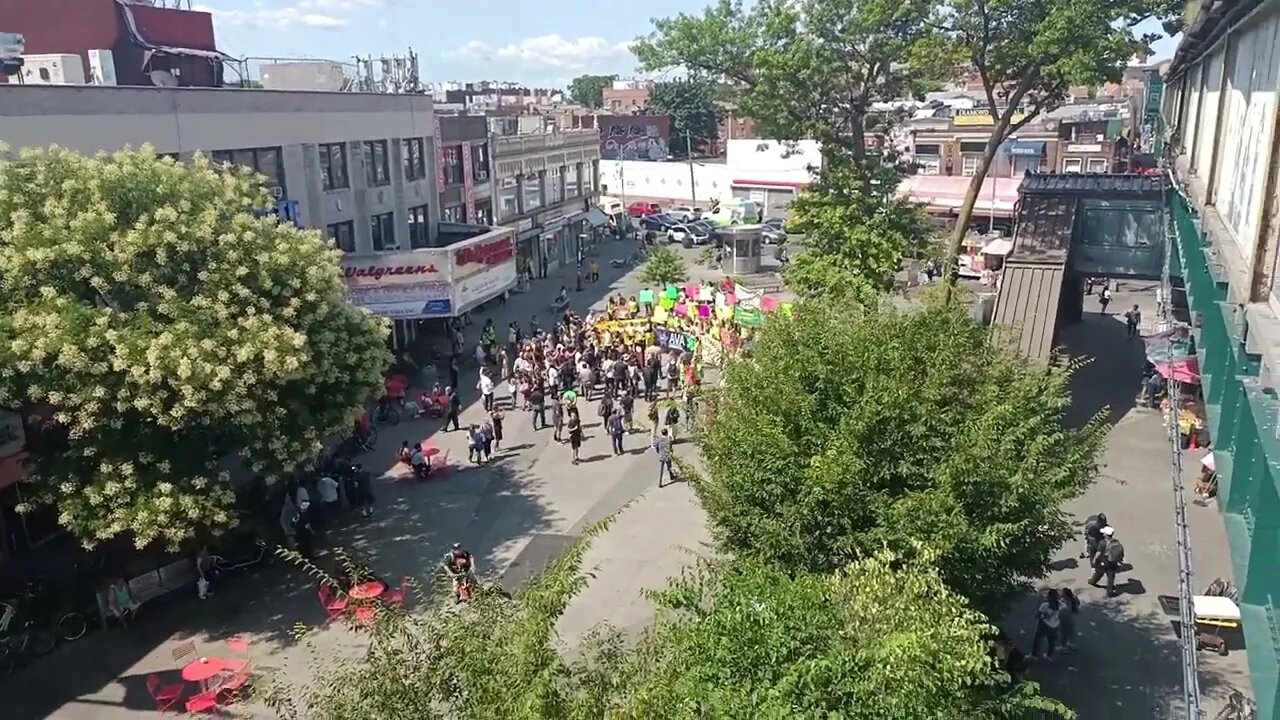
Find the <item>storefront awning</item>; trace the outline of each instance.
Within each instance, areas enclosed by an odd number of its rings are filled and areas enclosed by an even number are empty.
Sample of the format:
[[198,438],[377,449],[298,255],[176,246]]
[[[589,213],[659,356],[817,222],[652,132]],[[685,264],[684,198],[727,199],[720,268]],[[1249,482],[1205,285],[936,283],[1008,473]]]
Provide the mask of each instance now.
[[1004,147],[1009,155],[1018,156],[1032,156],[1043,157],[1046,153],[1046,141],[1038,141],[1014,140],[1006,142]]
[[591,208],[587,214],[587,219],[593,227],[601,227],[607,224],[609,219],[607,214],[604,211],[597,207],[598,208]]
[[985,245],[981,250],[981,254],[999,256],[1006,256],[1013,250],[1013,240],[1006,238],[996,238]]

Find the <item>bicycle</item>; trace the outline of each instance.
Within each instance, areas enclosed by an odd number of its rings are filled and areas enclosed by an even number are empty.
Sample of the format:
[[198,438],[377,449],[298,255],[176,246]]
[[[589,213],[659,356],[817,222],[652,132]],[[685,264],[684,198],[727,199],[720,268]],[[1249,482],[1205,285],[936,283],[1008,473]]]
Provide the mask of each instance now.
[[401,419],[401,415],[399,410],[391,399],[387,398],[382,398],[374,409],[371,417],[374,425],[381,424],[398,425]]
[[1238,691],[1233,690],[1228,699],[1227,704],[1214,716],[1214,720],[1257,720],[1257,713],[1256,704]]

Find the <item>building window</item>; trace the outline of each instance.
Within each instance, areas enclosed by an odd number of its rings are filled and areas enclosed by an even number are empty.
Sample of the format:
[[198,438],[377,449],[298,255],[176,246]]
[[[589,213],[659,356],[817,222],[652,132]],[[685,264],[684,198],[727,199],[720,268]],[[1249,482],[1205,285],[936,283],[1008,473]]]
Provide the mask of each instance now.
[[975,176],[981,161],[981,156],[967,154],[962,156],[962,176]]
[[1108,172],[1108,161],[1104,158],[1089,158],[1087,165],[1089,173],[1104,173]]
[[404,175],[405,181],[413,181],[422,179],[426,177],[426,168],[425,145],[423,138],[409,138],[402,141]]
[[1042,156],[1036,155],[1032,156],[1022,155],[1012,156],[1012,174],[1022,174],[1038,171],[1043,160]]
[[486,201],[476,204],[476,224],[490,226],[494,225],[493,208],[491,201]]
[[1078,158],[1067,158],[1063,160],[1063,173],[1082,173],[1082,159]]
[[444,177],[446,185],[451,185],[462,184],[464,181],[464,170],[462,152],[462,147],[459,145],[444,147]]
[[444,207],[441,212],[441,218],[442,222],[462,223],[466,222],[466,209],[465,205],[455,205],[457,206]]
[[915,160],[918,174],[925,175],[939,175],[941,172],[941,160],[939,156],[921,155],[916,155]]
[[327,225],[327,236],[330,242],[339,249],[345,252],[355,252],[354,225],[354,221],[347,221],[344,222]]
[[551,168],[546,177],[547,187],[547,205],[556,204],[564,200],[563,175],[564,168],[560,166],[556,166]]
[[237,165],[250,168],[266,178],[265,185],[275,199],[280,200],[285,198],[285,180],[283,164],[281,158],[281,148],[276,147],[215,151],[210,154],[211,162],[224,166]]
[[364,156],[366,168],[367,182],[368,186],[373,187],[384,186],[390,184],[388,149],[388,144],[386,140],[366,141],[364,145]]
[[578,163],[565,167],[565,197],[570,198],[579,197],[581,194],[580,173],[582,172],[582,164]]
[[521,180],[522,190],[522,212],[528,212],[542,206],[542,176],[539,172],[531,175],[524,175]]
[[394,213],[385,213],[371,216],[371,224],[372,244],[374,251],[380,251],[399,248],[397,241],[396,243]]
[[416,249],[429,247],[430,242],[428,212],[428,206],[424,205],[409,208],[407,212],[410,248]]
[[519,195],[520,191],[518,179],[512,176],[499,181],[497,191],[499,206],[499,216],[503,221],[521,214]]
[[335,143],[319,145],[319,157],[322,174],[322,184],[325,191],[349,188],[349,178],[347,166],[347,153],[345,143]]
[[471,147],[474,180],[478,182],[484,182],[488,180],[490,172],[490,165],[489,148],[488,143],[480,143]]

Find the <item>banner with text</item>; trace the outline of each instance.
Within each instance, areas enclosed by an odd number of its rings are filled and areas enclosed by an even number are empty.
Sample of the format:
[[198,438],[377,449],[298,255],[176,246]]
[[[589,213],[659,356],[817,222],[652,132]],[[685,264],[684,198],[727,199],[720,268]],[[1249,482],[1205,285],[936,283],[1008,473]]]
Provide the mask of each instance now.
[[348,302],[381,316],[401,319],[447,317],[452,315],[452,300],[449,278],[449,257],[445,251],[431,249],[392,253],[343,255],[340,262]]
[[508,228],[502,228],[463,242],[450,247],[450,268],[453,286],[453,296],[455,312],[462,313],[516,286],[517,274],[514,232]]

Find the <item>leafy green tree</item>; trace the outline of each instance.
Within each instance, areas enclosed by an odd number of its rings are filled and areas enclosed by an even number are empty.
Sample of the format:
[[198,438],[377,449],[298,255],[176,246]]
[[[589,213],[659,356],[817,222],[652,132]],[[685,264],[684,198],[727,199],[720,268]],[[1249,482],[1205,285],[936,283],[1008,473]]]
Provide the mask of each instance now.
[[570,99],[579,104],[592,108],[600,108],[603,104],[603,90],[609,87],[613,81],[617,79],[617,75],[604,75],[584,74],[573,79],[569,85],[568,92]]
[[1081,0],[1072,4],[1045,0],[947,0],[947,12],[938,19],[939,34],[931,39],[931,51],[924,53],[939,70],[960,68],[980,76],[992,129],[957,216],[946,257],[946,278],[954,286],[956,261],[983,182],[1001,145],[1023,127],[1064,103],[1071,86],[1095,87],[1119,79],[1129,59],[1158,36],[1138,36],[1133,28],[1148,17],[1176,13],[1169,0]]
[[641,269],[640,279],[645,283],[663,285],[685,281],[687,275],[685,263],[679,255],[668,247],[655,247],[649,254]]
[[991,648],[993,629],[984,617],[943,584],[927,550],[920,551],[919,559],[904,562],[883,551],[828,574],[816,575],[749,560],[702,565],[655,596],[662,618],[640,642],[621,717],[686,719],[841,718],[873,720],[919,718],[953,719],[1030,717],[1038,709],[1050,717],[1071,716],[1059,703],[1040,697],[1034,684],[1010,685],[1009,677],[997,667]]
[[25,406],[49,420],[43,441],[35,444],[30,483],[40,502],[56,505],[60,522],[88,544],[131,532],[139,545],[158,539],[173,544],[199,530],[220,530],[234,523],[232,488],[219,462],[238,451],[253,471],[269,477],[317,454],[327,436],[349,429],[362,403],[377,391],[388,363],[383,323],[346,303],[336,255],[314,231],[302,231],[260,215],[271,203],[258,178],[248,171],[221,172],[199,157],[189,166],[158,157],[148,148],[89,158],[62,150],[23,153],[21,159],[0,164],[0,351],[0,405]]
[[817,139],[829,153],[839,148],[861,158],[866,117],[873,102],[916,93],[924,86],[905,70],[918,42],[932,31],[926,22],[935,5],[927,0],[766,0],[748,5],[739,0],[720,0],[697,15],[682,14],[654,21],[654,30],[632,48],[644,69],[652,72],[680,67],[691,74],[721,83],[742,116],[752,117],[764,137],[781,140]]
[[367,652],[358,657],[343,656],[303,635],[311,657],[310,677],[299,685],[274,676],[259,683],[264,700],[284,720],[374,717],[389,720],[486,719],[543,720],[651,719],[862,718],[1020,718],[1040,709],[1052,716],[1070,716],[1059,704],[1039,696],[1035,684],[1011,685],[991,653],[992,626],[942,583],[925,550],[915,562],[880,553],[828,575],[794,573],[750,560],[702,563],[656,595],[659,621],[632,645],[611,629],[598,628],[582,646],[559,651],[553,628],[586,580],[581,570],[584,552],[602,524],[509,599],[483,592],[460,610],[438,596],[418,595],[427,607],[408,614],[389,607],[381,613]]
[[684,79],[655,83],[650,95],[649,108],[650,113],[667,115],[672,121],[670,145],[676,154],[687,155],[718,137],[718,125],[721,115],[711,83],[696,79]]
[[911,558],[919,542],[934,553],[947,584],[984,610],[999,611],[1003,601],[1046,573],[1054,551],[1075,534],[1061,508],[1091,484],[1105,430],[1101,415],[1080,430],[1065,427],[1067,373],[1029,366],[989,340],[988,333],[955,307],[934,306],[906,314],[879,307],[852,308],[847,302],[807,301],[789,317],[773,317],[756,337],[752,359],[730,364],[709,408],[716,419],[698,437],[707,468],[707,478],[696,486],[717,537],[728,551],[766,559],[781,567],[829,572],[883,547]]
[[789,225],[805,236],[805,251],[795,258],[785,273],[788,286],[801,295],[846,294],[864,285],[883,288],[899,268],[903,257],[922,249],[928,235],[928,222],[916,206],[893,196],[901,176],[892,168],[854,160],[847,155],[833,155],[828,158],[815,183],[798,195],[792,205]]

